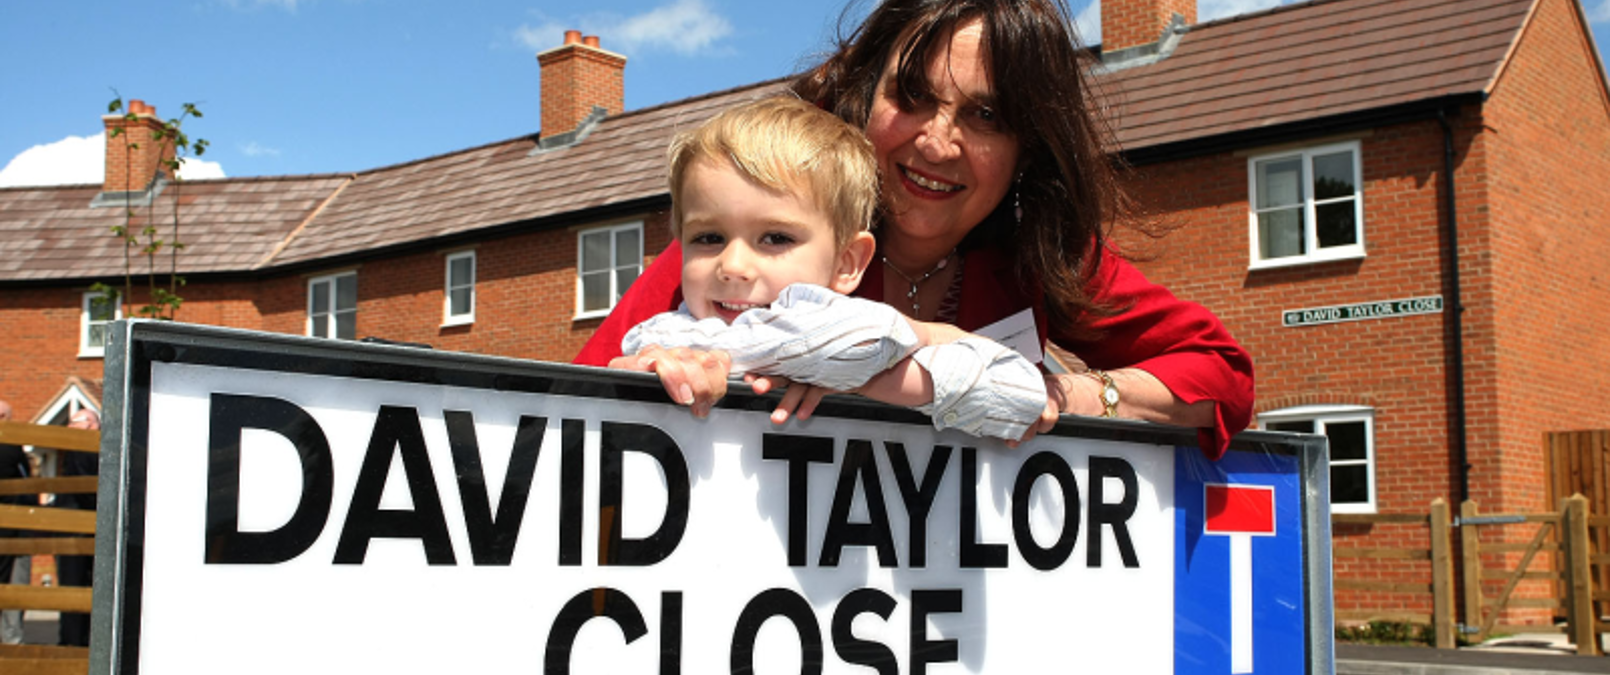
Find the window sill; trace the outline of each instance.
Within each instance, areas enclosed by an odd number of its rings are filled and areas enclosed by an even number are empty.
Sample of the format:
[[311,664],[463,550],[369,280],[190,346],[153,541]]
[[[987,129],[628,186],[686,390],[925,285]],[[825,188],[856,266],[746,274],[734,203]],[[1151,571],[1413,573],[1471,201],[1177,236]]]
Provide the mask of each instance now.
[[446,328],[470,325],[474,323],[474,315],[449,318],[443,321],[439,327]]
[[1286,268],[1327,263],[1332,262],[1364,259],[1367,255],[1361,250],[1320,255],[1302,256],[1292,256],[1251,262],[1248,267],[1249,271]]
[[609,308],[611,309],[596,311],[579,313],[573,316],[572,322],[576,322],[595,319],[601,319],[607,317],[613,308]]
[[100,350],[83,350],[78,353],[77,358],[80,359],[104,359],[104,349]]
[[1332,515],[1343,514],[1349,514],[1372,515],[1377,514],[1377,508],[1372,504],[1359,504],[1348,503],[1344,504],[1334,504],[1330,505],[1330,512]]

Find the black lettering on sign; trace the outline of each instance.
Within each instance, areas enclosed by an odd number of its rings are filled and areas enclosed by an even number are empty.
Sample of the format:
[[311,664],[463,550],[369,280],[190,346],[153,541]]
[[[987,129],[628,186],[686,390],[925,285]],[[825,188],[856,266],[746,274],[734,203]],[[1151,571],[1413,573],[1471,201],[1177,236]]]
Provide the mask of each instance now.
[[[416,410],[410,407],[382,406],[377,415],[374,429],[359,473],[352,500],[338,543],[334,560],[334,564],[362,564],[372,538],[412,538],[420,540],[429,565],[454,565],[455,560],[441,503]],[[393,454],[399,455],[413,504],[412,510],[378,508]]]
[[[1016,478],[1013,494],[1013,525],[1015,541],[1024,560],[1035,569],[1044,571],[1059,568],[1071,554],[1077,540],[1081,513],[1079,490],[1072,470],[1059,454],[1051,452],[1040,452],[1030,457],[1023,465]],[[1062,530],[1056,542],[1049,548],[1041,547],[1033,536],[1029,520],[1031,495],[1034,484],[1042,476],[1051,476],[1061,489],[1064,512]]]
[[898,664],[892,650],[884,644],[857,638],[851,630],[856,616],[870,612],[885,620],[891,616],[897,604],[894,598],[881,590],[866,588],[860,588],[848,594],[839,603],[832,618],[831,635],[835,651],[839,657],[848,663],[873,668],[881,675],[898,675]]
[[781,617],[791,622],[799,635],[801,647],[801,675],[820,675],[823,669],[823,648],[819,624],[809,602],[792,590],[781,588],[771,588],[759,594],[748,603],[740,614],[733,636],[729,661],[730,672],[736,675],[754,673],[754,643],[763,624],[772,617]]
[[642,615],[635,603],[625,593],[613,588],[602,587],[580,592],[567,601],[555,618],[546,643],[544,658],[544,675],[569,675],[570,659],[575,640],[585,622],[596,617],[608,618],[621,628],[625,643],[630,644],[648,632]]
[[948,446],[935,446],[923,475],[920,487],[916,481],[905,448],[899,443],[887,442],[886,446],[898,487],[909,517],[909,567],[916,569],[924,568],[926,560],[927,520],[952,454],[952,448]]
[[661,592],[661,634],[659,675],[681,675],[681,662],[683,627],[682,593],[678,591]]
[[[880,566],[887,568],[896,567],[898,563],[877,467],[871,443],[865,440],[851,439],[847,444],[824,538],[819,564],[824,567],[837,567],[844,545],[875,546]],[[869,523],[850,523],[848,520],[857,484],[861,486],[867,508]]]
[[[333,495],[333,467],[329,442],[315,420],[298,406],[278,398],[214,393],[210,398],[205,564],[271,564],[285,562],[303,553],[317,540],[327,522]],[[299,500],[291,518],[279,528],[266,532],[240,532],[238,520],[240,492],[241,433],[248,428],[274,432],[289,440],[297,452],[303,475]]]
[[559,566],[580,566],[581,560],[583,508],[584,450],[585,422],[581,420],[563,420],[561,424],[560,501],[558,530],[559,542]]
[[808,470],[810,463],[832,463],[834,458],[833,439],[827,438],[763,433],[762,448],[763,459],[788,462],[787,524],[788,534],[788,566],[801,567],[806,565],[807,553],[809,477]]
[[[603,566],[649,566],[662,561],[676,549],[686,529],[690,499],[690,480],[686,459],[673,439],[661,429],[644,424],[603,422],[601,432],[600,483],[600,523],[598,565]],[[626,539],[621,532],[623,517],[623,454],[628,451],[642,453],[654,459],[660,466],[665,478],[667,497],[666,513],[659,527],[650,535],[641,539]]]
[[[1110,524],[1125,568],[1135,568],[1139,565],[1127,526],[1127,520],[1134,514],[1138,501],[1138,482],[1132,465],[1121,458],[1091,456],[1089,462],[1089,490],[1090,494],[1089,539],[1087,546],[1087,567],[1097,568],[1101,567],[1102,526]],[[1104,486],[1107,477],[1118,478],[1124,487],[1124,494],[1121,502],[1110,504],[1105,501]]]
[[976,448],[964,447],[962,451],[960,488],[961,492],[959,522],[960,567],[965,568],[1003,568],[1007,566],[1007,547],[1003,544],[981,543],[977,541],[977,482]]
[[910,616],[910,667],[912,675],[925,675],[928,664],[959,661],[959,642],[953,639],[928,640],[927,618],[929,614],[944,613],[959,613],[963,611],[963,592],[959,589],[943,589],[939,590],[913,590],[911,594],[912,608]]
[[499,498],[496,518],[492,513],[472,413],[465,411],[444,411],[443,415],[457,478],[474,564],[505,566],[511,563],[529,495],[547,422],[545,417],[521,416]]

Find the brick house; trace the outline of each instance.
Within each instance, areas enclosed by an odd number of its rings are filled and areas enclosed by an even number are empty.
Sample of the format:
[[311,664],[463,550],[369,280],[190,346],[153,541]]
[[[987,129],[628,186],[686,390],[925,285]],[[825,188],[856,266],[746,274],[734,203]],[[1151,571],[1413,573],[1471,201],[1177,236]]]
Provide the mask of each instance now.
[[[1601,184],[1610,174],[1610,93],[1579,0],[1320,0],[1199,24],[1194,0],[1104,0],[1101,78],[1140,204],[1171,232],[1162,239],[1118,237],[1152,279],[1217,311],[1257,361],[1260,426],[1325,433],[1333,440],[1333,504],[1338,512],[1423,512],[1431,499],[1477,499],[1488,512],[1545,510],[1545,431],[1610,427],[1609,328],[1610,286],[1596,264],[1610,257],[1610,201]],[[623,58],[572,32],[563,46],[541,53],[543,133],[353,174],[210,180],[181,184],[183,321],[340,338],[372,337],[523,358],[568,361],[644,264],[668,242],[662,154],[671,134],[736,101],[771,93],[780,83],[767,82],[635,111],[621,111]],[[100,378],[96,325],[117,313],[88,290],[93,281],[122,285],[123,249],[107,230],[124,219],[123,199],[146,200],[133,222],[171,223],[176,186],[150,168],[114,179],[113,165],[131,165],[113,142],[104,185],[0,189],[0,331],[17,356],[0,367],[0,392],[24,417],[59,408],[64,382]],[[1386,527],[1336,531],[1338,546],[1379,545],[1414,535]],[[1338,589],[1340,616],[1357,603],[1389,600]],[[1537,610],[1517,620],[1547,620]]]

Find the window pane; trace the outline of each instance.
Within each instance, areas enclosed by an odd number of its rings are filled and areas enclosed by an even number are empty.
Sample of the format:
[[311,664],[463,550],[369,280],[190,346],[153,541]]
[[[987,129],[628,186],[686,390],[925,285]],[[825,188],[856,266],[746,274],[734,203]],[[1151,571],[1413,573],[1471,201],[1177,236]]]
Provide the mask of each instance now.
[[88,327],[87,342],[87,346],[91,348],[104,348],[105,344],[105,335],[107,327],[104,323],[99,325],[91,325]]
[[1321,248],[1357,244],[1357,229],[1355,221],[1355,202],[1351,200],[1317,205],[1316,211],[1318,243]]
[[1302,208],[1258,213],[1260,254],[1265,259],[1302,255],[1305,251],[1302,222]]
[[1288,158],[1257,163],[1257,209],[1263,209],[1298,204],[1302,201],[1301,186],[1301,157]]
[[456,316],[468,314],[471,310],[471,290],[467,287],[452,290],[449,292],[450,306],[449,314]]
[[609,285],[609,271],[592,273],[582,275],[582,281],[583,311],[594,311],[608,309],[611,305],[611,301]]
[[328,314],[315,314],[310,317],[310,325],[311,335],[315,337],[328,337],[327,324]]
[[1331,481],[1331,503],[1368,503],[1368,474],[1367,467],[1363,465],[1332,466],[1330,471]]
[[1367,455],[1366,442],[1366,430],[1364,421],[1334,422],[1326,424],[1325,435],[1329,438],[1330,455],[1333,460],[1366,459]]
[[473,283],[473,259],[468,257],[454,258],[449,264],[449,285],[453,287],[465,286]]
[[115,319],[115,313],[117,305],[113,297],[103,295],[91,297],[89,310],[90,314],[89,319],[92,321],[110,321]]
[[1351,196],[1355,195],[1353,156],[1351,151],[1313,157],[1314,183],[1314,199],[1321,200]]
[[335,337],[350,340],[355,338],[355,327],[356,311],[348,311],[335,314],[336,330]]
[[336,297],[336,309],[341,310],[355,309],[357,305],[356,300],[356,275],[343,275],[335,280],[337,290]]
[[315,314],[324,314],[330,311],[329,301],[330,297],[330,293],[329,288],[330,282],[326,281],[319,281],[311,284],[311,296],[310,311]]
[[608,268],[611,262],[609,247],[611,239],[608,231],[591,233],[584,235],[582,241],[583,251],[581,265],[581,271],[585,273]]
[[639,275],[639,268],[635,267],[628,267],[617,270],[617,279],[615,299],[618,301]]
[[1312,420],[1293,420],[1289,421],[1271,422],[1266,424],[1266,429],[1274,431],[1306,433],[1314,433],[1314,424]]
[[617,251],[615,264],[623,266],[632,266],[639,265],[642,257],[639,247],[639,232],[635,227],[618,231],[615,238]]

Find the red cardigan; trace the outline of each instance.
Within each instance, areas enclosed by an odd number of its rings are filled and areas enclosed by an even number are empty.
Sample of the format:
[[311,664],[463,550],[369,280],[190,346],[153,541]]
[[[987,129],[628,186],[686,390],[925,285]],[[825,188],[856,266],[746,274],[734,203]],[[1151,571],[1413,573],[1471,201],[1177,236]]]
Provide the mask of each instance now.
[[[1080,341],[1049,330],[1040,289],[1025,289],[1016,281],[1014,269],[1003,253],[987,248],[966,253],[957,326],[970,332],[1032,307],[1042,342],[1047,339],[1081,358],[1089,366],[1096,369],[1139,368],[1157,377],[1176,396],[1188,404],[1207,399],[1216,402],[1214,427],[1199,429],[1199,441],[1206,456],[1216,459],[1223,454],[1231,436],[1250,424],[1254,395],[1252,360],[1211,312],[1197,304],[1179,300],[1164,288],[1148,281],[1133,265],[1104,249],[1098,275],[1089,282],[1096,302],[1129,309],[1119,314],[1097,320],[1091,326],[1101,333],[1098,341]],[[674,241],[636,281],[575,358],[576,364],[602,366],[621,354],[620,345],[626,331],[653,315],[678,308],[682,300],[680,289],[681,249]],[[855,296],[882,301],[882,266],[870,265]]]

